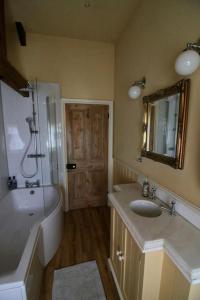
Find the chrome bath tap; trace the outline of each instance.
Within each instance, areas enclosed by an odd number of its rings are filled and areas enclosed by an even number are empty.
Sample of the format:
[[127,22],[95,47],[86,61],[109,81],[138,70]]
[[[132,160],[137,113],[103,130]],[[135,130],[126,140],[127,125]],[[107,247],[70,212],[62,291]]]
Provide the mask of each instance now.
[[27,179],[25,182],[25,187],[27,188],[40,187],[40,180],[36,180],[35,182],[29,182]]

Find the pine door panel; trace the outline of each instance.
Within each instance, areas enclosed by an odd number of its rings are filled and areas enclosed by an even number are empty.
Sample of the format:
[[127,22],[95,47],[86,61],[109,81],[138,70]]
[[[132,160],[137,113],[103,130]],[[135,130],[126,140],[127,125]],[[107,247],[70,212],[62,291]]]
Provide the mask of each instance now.
[[87,197],[86,193],[87,179],[85,172],[77,171],[73,171],[68,173],[68,188],[70,192],[69,195],[69,201],[71,208],[76,209],[80,208],[81,207],[86,207],[87,205]]
[[87,132],[86,128],[88,127],[87,120],[87,109],[83,107],[82,109],[78,109],[72,105],[71,109],[66,106],[66,126],[67,144],[68,160],[69,162],[73,162],[77,161],[79,163],[79,167],[81,167],[83,163],[87,160]]
[[66,104],[65,108],[66,118],[66,130],[67,152],[67,163],[75,163],[77,168],[74,170],[68,170],[68,182],[70,209],[83,208],[83,207],[104,205],[107,201],[108,179],[108,107],[103,105]]
[[91,132],[91,142],[92,140],[91,149],[91,159],[96,160],[96,159],[101,160],[103,159],[104,155],[104,139],[106,138],[105,135],[107,133],[104,133],[104,120],[101,119],[104,118],[104,115],[102,115],[102,111],[100,111],[93,109],[93,112],[91,118],[92,118],[91,127],[92,125]]

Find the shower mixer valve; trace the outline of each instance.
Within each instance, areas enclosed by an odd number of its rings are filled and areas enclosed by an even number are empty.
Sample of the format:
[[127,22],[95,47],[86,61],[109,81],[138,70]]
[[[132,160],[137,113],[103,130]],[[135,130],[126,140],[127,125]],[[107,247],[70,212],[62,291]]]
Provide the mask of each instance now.
[[45,156],[45,154],[29,154],[28,153],[27,158],[44,158]]

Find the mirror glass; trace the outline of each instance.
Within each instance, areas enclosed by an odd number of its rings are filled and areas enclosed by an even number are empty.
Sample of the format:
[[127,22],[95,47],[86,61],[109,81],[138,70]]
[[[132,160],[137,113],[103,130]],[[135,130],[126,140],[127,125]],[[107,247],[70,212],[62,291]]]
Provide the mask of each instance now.
[[143,128],[143,142],[141,155],[179,169],[183,169],[184,161],[185,147],[187,124],[188,107],[189,99],[190,79],[185,79],[178,82],[172,86],[158,91],[143,98],[144,109]]
[[176,147],[178,124],[179,100],[180,95],[178,92],[177,94],[164,98],[159,101],[154,102],[149,105],[148,117],[149,119],[148,150],[153,152],[172,157],[176,157]]

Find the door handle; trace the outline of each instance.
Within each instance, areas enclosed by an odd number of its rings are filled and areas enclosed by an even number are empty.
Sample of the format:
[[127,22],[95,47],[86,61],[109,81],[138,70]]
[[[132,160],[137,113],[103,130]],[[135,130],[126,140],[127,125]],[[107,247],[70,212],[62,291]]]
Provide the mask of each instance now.
[[73,169],[76,169],[76,164],[74,163],[69,163],[67,164],[66,165],[66,169],[71,169],[69,170]]

